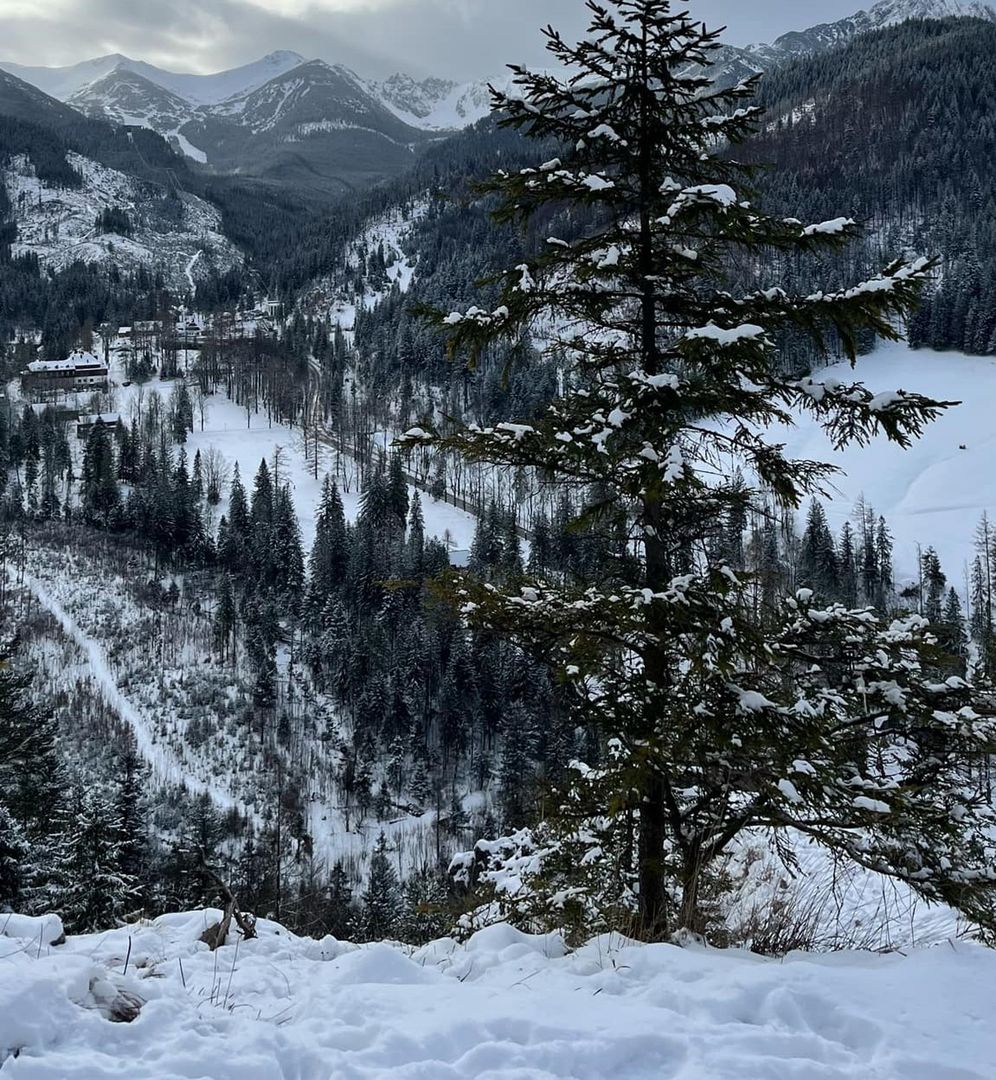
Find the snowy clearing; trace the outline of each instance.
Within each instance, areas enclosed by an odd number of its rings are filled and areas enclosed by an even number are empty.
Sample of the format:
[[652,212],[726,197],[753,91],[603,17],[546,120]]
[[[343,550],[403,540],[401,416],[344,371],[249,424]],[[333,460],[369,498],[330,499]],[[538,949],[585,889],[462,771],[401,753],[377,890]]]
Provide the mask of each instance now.
[[852,446],[841,452],[834,451],[820,428],[805,418],[793,429],[779,429],[771,434],[785,442],[788,455],[831,462],[844,472],[834,481],[839,495],[828,509],[828,517],[837,529],[849,518],[860,495],[887,519],[896,540],[896,568],[899,575],[914,576],[917,564],[916,545],[934,546],[953,585],[964,590],[963,568],[974,557],[973,534],[982,511],[996,512],[996,431],[993,424],[992,402],[996,401],[996,359],[966,356],[960,353],[910,349],[906,343],[882,343],[874,353],[859,358],[854,371],[844,362],[813,374],[814,380],[832,376],[848,381],[861,380],[875,393],[901,389],[961,403],[925,429],[923,436],[908,451],[879,437],[866,447]]
[[[316,514],[326,472],[338,478],[337,452],[328,447],[322,447],[317,477],[315,473],[313,445],[306,452],[302,430],[268,419],[265,412],[249,412],[220,392],[207,398],[203,431],[199,416],[195,417],[195,431],[189,434],[185,446],[189,464],[198,450],[203,454],[214,447],[231,467],[238,464],[243,482],[250,489],[261,460],[265,458],[282,483],[290,484],[306,553],[314,540]],[[474,534],[476,520],[471,514],[419,492],[426,521],[426,534],[449,542],[449,547],[461,550],[469,548]],[[113,360],[111,377],[119,383],[113,394],[113,409],[128,422],[134,408],[142,407],[154,391],[167,401],[175,383],[155,378],[142,385],[122,386],[125,377],[119,360]],[[347,489],[340,486],[346,516],[353,521],[359,513],[360,493],[355,477]],[[227,513],[228,485],[216,514]],[[355,464],[347,457],[346,472],[355,475]],[[416,489],[410,487],[409,494],[413,497]]]
[[[212,954],[197,938],[222,913],[205,910],[70,940],[64,946],[39,946],[40,937],[0,940],[0,1071],[12,1080],[177,1080],[196,1077],[217,1080],[604,1080],[982,1080],[992,1077],[996,1035],[986,1004],[996,992],[996,952],[958,941],[906,956],[853,953],[766,960],[748,954],[632,943],[607,935],[570,954],[556,935],[530,937],[503,925],[481,932],[463,946],[445,938],[419,949],[300,939],[273,922],[259,921],[260,939],[233,943]],[[111,1023],[105,1018],[124,992],[145,1003],[133,1023]]]

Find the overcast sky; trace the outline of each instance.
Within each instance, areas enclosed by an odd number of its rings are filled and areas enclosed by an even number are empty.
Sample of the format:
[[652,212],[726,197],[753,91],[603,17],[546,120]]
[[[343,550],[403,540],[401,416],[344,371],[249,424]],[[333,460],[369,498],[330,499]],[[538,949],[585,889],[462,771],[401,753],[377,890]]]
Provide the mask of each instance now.
[[[381,75],[397,70],[467,79],[492,75],[508,62],[542,63],[543,53],[537,28],[549,21],[567,33],[579,33],[586,21],[583,0],[0,0],[0,58],[25,64],[63,65],[116,51],[175,70],[209,72],[247,62],[276,49],[290,49],[310,57],[345,63],[364,74]],[[734,44],[771,40],[782,32],[836,19],[872,3],[868,0],[688,0],[691,12],[711,25],[728,25],[727,39]]]

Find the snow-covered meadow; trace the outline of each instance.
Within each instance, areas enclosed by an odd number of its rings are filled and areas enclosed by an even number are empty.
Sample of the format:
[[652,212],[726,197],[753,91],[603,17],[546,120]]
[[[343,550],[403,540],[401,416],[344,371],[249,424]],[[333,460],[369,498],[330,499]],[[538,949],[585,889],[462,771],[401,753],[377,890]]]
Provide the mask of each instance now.
[[896,541],[896,567],[898,575],[912,577],[917,571],[917,545],[934,546],[953,585],[964,592],[964,569],[974,556],[974,529],[982,513],[996,514],[996,428],[992,407],[996,399],[996,358],[912,349],[904,342],[881,343],[873,353],[859,358],[854,371],[844,362],[814,374],[814,378],[860,379],[875,393],[902,389],[957,403],[927,428],[908,450],[879,437],[865,447],[854,445],[836,452],[820,428],[810,420],[803,420],[795,427],[774,432],[790,456],[830,462],[842,471],[834,483],[837,493],[827,512],[837,530],[851,514],[861,496],[887,519]]
[[[207,1080],[676,1080],[988,1080],[994,1073],[996,1034],[990,1003],[996,995],[996,952],[956,939],[909,955],[858,953],[764,959],[746,953],[634,943],[613,934],[568,953],[558,935],[528,936],[502,924],[481,932],[462,945],[446,938],[419,948],[298,938],[277,924],[260,920],[258,939],[232,941],[212,954],[198,938],[222,913],[201,910],[47,945],[52,935],[27,922],[13,928],[24,937],[4,937],[0,915],[0,1073],[11,1080]],[[107,1013],[130,1005],[141,1010],[132,1022],[110,1022]]]

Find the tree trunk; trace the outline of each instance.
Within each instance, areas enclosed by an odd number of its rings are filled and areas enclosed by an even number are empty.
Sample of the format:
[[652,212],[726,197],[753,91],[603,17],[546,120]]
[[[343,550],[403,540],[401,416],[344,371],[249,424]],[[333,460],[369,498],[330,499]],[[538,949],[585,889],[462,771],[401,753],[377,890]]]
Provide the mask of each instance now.
[[698,852],[694,851],[687,856],[682,877],[682,897],[677,930],[689,932],[702,935],[704,928],[699,905],[701,874],[702,867]]
[[667,823],[663,781],[655,775],[648,778],[640,807],[639,840],[639,876],[640,934],[645,940],[659,940],[665,935],[667,927],[666,877],[663,857]]

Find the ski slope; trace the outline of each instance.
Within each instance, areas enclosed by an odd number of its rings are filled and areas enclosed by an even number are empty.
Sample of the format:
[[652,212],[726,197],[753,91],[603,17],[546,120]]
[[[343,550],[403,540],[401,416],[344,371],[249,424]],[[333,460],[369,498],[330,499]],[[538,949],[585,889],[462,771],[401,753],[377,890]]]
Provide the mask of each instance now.
[[[212,954],[197,938],[222,913],[202,910],[50,945],[51,929],[20,918],[12,924],[22,938],[4,938],[0,915],[0,1070],[5,1080],[190,1080],[678,1080],[992,1080],[996,1037],[989,1004],[996,993],[996,952],[958,940],[907,955],[856,953],[764,959],[745,953],[633,943],[617,936],[602,936],[570,955],[557,935],[530,937],[502,924],[478,933],[465,946],[446,939],[418,948],[299,939],[276,923],[260,920],[259,939],[233,942]],[[132,995],[142,1011],[131,1023],[109,1023],[105,1016],[123,992]]]
[[973,531],[983,511],[996,515],[996,359],[955,353],[911,349],[904,343],[885,343],[870,355],[860,358],[853,372],[846,363],[836,364],[813,377],[835,376],[848,380],[860,379],[874,392],[902,389],[961,403],[939,418],[908,451],[880,437],[867,446],[834,451],[821,429],[810,419],[803,419],[793,428],[774,429],[770,435],[785,443],[789,456],[830,462],[843,471],[835,480],[836,494],[827,514],[837,531],[852,514],[854,505],[861,496],[889,521],[896,543],[895,560],[897,575],[911,577],[917,572],[917,545],[935,547],[951,584],[963,592],[965,568],[974,556]]

